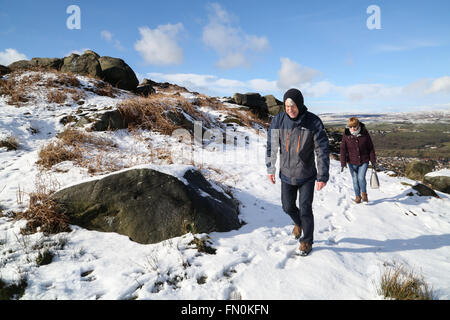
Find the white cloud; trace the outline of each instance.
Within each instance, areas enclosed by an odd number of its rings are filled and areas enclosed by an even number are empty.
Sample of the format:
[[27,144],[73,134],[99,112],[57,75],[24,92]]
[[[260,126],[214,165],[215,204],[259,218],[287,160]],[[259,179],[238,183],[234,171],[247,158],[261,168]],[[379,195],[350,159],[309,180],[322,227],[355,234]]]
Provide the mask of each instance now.
[[334,90],[336,90],[336,86],[330,82],[328,81],[318,81],[320,82],[313,83],[309,83],[301,86],[305,94],[306,95],[312,97],[320,97],[324,96],[328,94]]
[[272,92],[272,94],[279,92],[279,88],[277,86],[276,81],[271,81],[264,79],[252,79],[247,82],[249,87],[253,89],[254,91],[259,92]]
[[302,86],[309,85],[320,73],[319,71],[311,68],[302,66],[288,58],[281,58],[281,67],[278,73],[279,77],[277,82],[277,86],[282,90],[286,90],[293,87],[301,88]]
[[28,59],[25,54],[19,53],[16,49],[8,48],[4,50],[6,51],[0,51],[0,64],[3,65],[7,66],[12,63],[16,61],[22,60],[26,60]]
[[114,38],[113,34],[109,31],[108,30],[104,30],[102,31],[101,32],[101,37],[108,42],[113,43],[114,47],[118,49],[119,50],[123,50],[125,49],[121,44],[119,40],[115,39]]
[[151,29],[147,27],[143,27],[139,28],[141,39],[136,42],[134,47],[141,55],[147,64],[158,65],[173,65],[182,63],[184,58],[182,49],[177,42],[177,36],[184,28],[181,22],[176,24],[159,25],[156,29]]
[[85,51],[90,50],[92,49],[88,48],[83,48],[81,49],[75,49],[68,52],[63,56],[66,57],[72,55],[70,54],[75,54],[82,55]]
[[106,40],[109,41],[111,41],[113,37],[112,33],[106,30],[102,30],[104,31],[101,31],[101,37]]
[[208,18],[208,23],[203,29],[202,39],[204,44],[216,51],[219,57],[218,68],[227,69],[250,65],[248,54],[252,52],[262,52],[270,48],[268,39],[264,36],[249,35],[242,31],[235,17],[229,13],[218,3],[213,3],[208,5],[208,9],[209,13]]
[[269,44],[268,39],[264,36],[260,37],[252,35],[246,35],[245,38],[246,48],[251,50],[258,51],[264,51],[270,47]]
[[279,89],[284,91],[290,88],[298,88],[304,93],[305,99],[310,98],[318,98],[329,97],[338,98],[351,103],[359,102],[374,103],[385,102],[402,103],[405,101],[414,101],[414,99],[428,99],[426,98],[440,99],[446,94],[450,94],[450,76],[445,76],[435,79],[419,79],[411,83],[404,85],[389,85],[378,83],[358,83],[344,86],[335,84],[329,81],[317,81],[317,77],[322,73],[320,71],[304,66],[288,58],[281,58],[281,66],[278,72],[279,77],[276,84]]
[[426,91],[426,93],[450,93],[450,76],[444,76],[434,80],[431,84],[431,85]]
[[266,94],[270,94],[279,93],[275,81],[270,81],[263,79],[254,79],[247,81],[233,80],[235,79],[218,78],[217,76],[200,74],[174,74],[152,73],[147,73],[147,77],[155,81],[173,83],[187,88],[188,90],[203,93],[214,96],[231,96],[237,92],[241,93],[250,92],[257,92],[263,95]]
[[249,65],[246,60],[243,53],[232,53],[228,54],[223,57],[217,62],[217,66],[220,68],[227,69],[233,68],[241,66]]
[[404,41],[399,43],[393,44],[379,44],[375,46],[375,51],[380,52],[398,52],[412,50],[416,49],[423,48],[437,47],[441,45],[440,43],[432,41],[426,40],[411,40],[409,41]]

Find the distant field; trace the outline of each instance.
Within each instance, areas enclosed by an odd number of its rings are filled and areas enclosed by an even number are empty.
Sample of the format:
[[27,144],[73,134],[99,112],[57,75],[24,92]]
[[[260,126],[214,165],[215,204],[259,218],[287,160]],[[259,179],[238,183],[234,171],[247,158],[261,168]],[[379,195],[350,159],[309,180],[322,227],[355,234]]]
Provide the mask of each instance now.
[[[370,132],[378,156],[392,157],[396,156],[438,159],[446,159],[450,158],[450,124],[442,123],[403,123],[367,123],[366,127]],[[325,124],[328,130],[343,132],[345,125],[339,126]]]

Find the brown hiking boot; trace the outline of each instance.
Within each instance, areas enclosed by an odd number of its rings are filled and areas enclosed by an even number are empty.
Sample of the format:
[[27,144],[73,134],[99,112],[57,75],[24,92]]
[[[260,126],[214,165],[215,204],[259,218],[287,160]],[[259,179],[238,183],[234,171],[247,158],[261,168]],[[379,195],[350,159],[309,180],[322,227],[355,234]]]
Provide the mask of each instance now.
[[362,199],[363,203],[366,203],[367,205],[368,201],[368,197],[367,193],[363,192],[362,193]]
[[361,196],[356,196],[356,197],[353,201],[358,204],[361,203]]
[[292,233],[295,237],[295,239],[296,239],[300,238],[302,230],[301,226],[295,225],[293,230]]
[[305,242],[300,242],[300,254],[301,256],[305,256],[309,254],[311,252],[312,248],[312,244]]

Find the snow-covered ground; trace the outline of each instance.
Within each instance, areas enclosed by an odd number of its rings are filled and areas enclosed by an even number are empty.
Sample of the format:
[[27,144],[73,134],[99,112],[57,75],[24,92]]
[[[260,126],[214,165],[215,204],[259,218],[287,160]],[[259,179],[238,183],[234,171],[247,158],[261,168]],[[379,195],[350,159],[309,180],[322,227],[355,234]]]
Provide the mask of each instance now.
[[[72,226],[71,232],[48,236],[39,233],[25,236],[19,232],[27,221],[15,221],[9,217],[9,211],[22,210],[27,206],[27,197],[22,195],[34,191],[36,184],[63,187],[102,176],[91,176],[88,170],[67,162],[58,165],[59,170],[40,171],[36,164],[39,149],[65,127],[59,123],[60,110],[44,112],[44,103],[18,108],[9,105],[0,96],[0,129],[4,135],[14,134],[21,145],[17,151],[0,150],[0,204],[4,213],[0,218],[0,279],[8,283],[26,277],[27,285],[23,299],[383,299],[378,290],[381,276],[388,267],[398,263],[420,273],[431,286],[437,299],[450,299],[450,196],[437,191],[441,198],[410,196],[412,181],[379,173],[380,189],[368,191],[370,205],[352,204],[353,190],[349,170],[340,173],[340,163],[331,159],[330,179],[326,187],[314,195],[315,236],[313,250],[307,258],[298,255],[298,242],[291,234],[293,223],[281,208],[279,178],[274,186],[268,181],[264,162],[265,133],[249,128],[235,127],[238,143],[223,150],[221,144],[211,143],[206,147],[194,146],[192,154],[187,153],[188,163],[163,164],[153,163],[151,167],[179,177],[194,164],[210,180],[220,186],[229,187],[240,204],[240,219],[246,222],[240,229],[229,232],[194,235],[189,234],[154,244],[143,245],[130,241],[128,237],[113,233],[103,233]],[[91,133],[106,136],[118,145],[110,157],[122,162],[123,170],[149,164],[146,156],[151,146],[173,146],[172,151],[178,154],[185,146],[176,144],[174,138],[147,132],[130,133],[124,130],[108,133]],[[216,254],[201,253],[190,243],[195,237],[208,239]],[[38,266],[35,258],[44,247],[56,254],[50,264]],[[94,103],[100,107],[118,102],[94,96],[87,97],[86,104],[94,104],[90,99],[99,99]],[[220,117],[219,111],[210,111],[210,117]],[[40,130],[37,134],[30,134],[29,126]]]
[[440,170],[431,172],[425,175],[428,176],[434,177],[437,176],[441,176],[450,177],[450,169],[442,169]]
[[376,113],[328,113],[320,114],[320,117],[324,123],[331,124],[339,124],[346,123],[349,118],[355,116],[364,123],[379,122],[389,123],[393,122],[397,123],[401,122],[416,123],[450,123],[450,108],[448,107],[441,110],[427,111],[405,112]]

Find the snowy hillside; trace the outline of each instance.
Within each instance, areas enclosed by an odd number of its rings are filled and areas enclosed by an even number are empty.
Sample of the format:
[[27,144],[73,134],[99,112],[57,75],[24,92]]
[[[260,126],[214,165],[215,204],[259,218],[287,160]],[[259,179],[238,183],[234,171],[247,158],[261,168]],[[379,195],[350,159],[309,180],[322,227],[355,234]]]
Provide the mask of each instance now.
[[[144,130],[93,132],[88,134],[109,141],[107,149],[88,149],[90,160],[100,163],[101,170],[95,172],[75,161],[64,161],[47,170],[37,165],[39,151],[66,128],[59,120],[81,108],[77,101],[68,98],[64,104],[50,103],[43,97],[37,95],[19,107],[10,104],[6,96],[0,96],[0,139],[13,136],[19,144],[17,150],[0,149],[0,280],[10,284],[26,278],[27,285],[22,299],[322,299],[383,299],[378,290],[381,276],[392,264],[401,264],[420,273],[431,286],[437,299],[450,299],[450,196],[437,191],[441,199],[409,195],[415,182],[406,178],[395,178],[379,172],[381,189],[368,189],[369,205],[354,205],[351,200],[354,196],[349,170],[340,173],[340,162],[331,159],[330,180],[323,190],[315,192],[313,206],[315,225],[313,252],[307,257],[298,256],[298,243],[291,234],[293,223],[281,208],[279,178],[274,186],[267,178],[264,160],[266,137],[263,130],[233,125],[238,143],[228,147],[224,152],[219,138],[205,146],[195,145],[191,160],[166,162],[164,157],[148,157],[152,150],[160,148],[177,155],[186,147],[172,137]],[[12,219],[12,211],[23,211],[28,205],[28,194],[39,188],[58,189],[118,171],[138,167],[149,167],[180,177],[192,166],[199,168],[206,178],[231,192],[240,203],[240,219],[246,223],[237,231],[195,235],[189,234],[154,244],[138,244],[119,234],[90,231],[71,225],[72,231],[49,236],[38,233],[23,236],[20,231],[27,221]],[[115,97],[101,96],[84,88],[85,94],[81,112],[109,108],[134,95],[125,91],[118,91]],[[194,236],[208,241],[216,254],[200,253],[191,242]],[[222,119],[225,113],[204,105],[197,108],[210,119]],[[54,255],[51,264],[39,265],[36,258],[46,250]],[[77,77],[85,88],[95,86],[95,82],[89,78]],[[185,99],[195,101],[196,95],[183,92]],[[45,96],[46,87],[35,88]],[[40,77],[55,77],[50,73]]]
[[403,122],[418,123],[450,123],[450,112],[447,107],[447,110],[437,111],[427,111],[405,112],[379,113],[329,113],[319,114],[323,122],[329,124],[339,124],[346,123],[348,118],[355,116],[365,123],[377,122],[392,123],[392,122],[399,123]]

